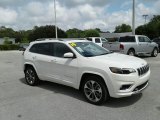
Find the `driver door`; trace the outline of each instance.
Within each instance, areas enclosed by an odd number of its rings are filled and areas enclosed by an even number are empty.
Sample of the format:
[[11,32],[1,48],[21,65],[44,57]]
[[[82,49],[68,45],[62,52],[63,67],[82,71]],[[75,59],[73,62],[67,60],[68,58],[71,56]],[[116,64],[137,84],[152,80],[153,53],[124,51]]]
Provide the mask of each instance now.
[[62,43],[54,43],[54,55],[53,59],[54,58],[53,62],[50,67],[52,69],[50,69],[51,71],[50,72],[55,74],[56,75],[56,79],[58,83],[61,83],[69,85],[74,84],[75,84],[75,83],[77,79],[77,70],[78,72],[77,58],[64,58],[64,54],[70,52],[74,53],[72,51],[66,44]]

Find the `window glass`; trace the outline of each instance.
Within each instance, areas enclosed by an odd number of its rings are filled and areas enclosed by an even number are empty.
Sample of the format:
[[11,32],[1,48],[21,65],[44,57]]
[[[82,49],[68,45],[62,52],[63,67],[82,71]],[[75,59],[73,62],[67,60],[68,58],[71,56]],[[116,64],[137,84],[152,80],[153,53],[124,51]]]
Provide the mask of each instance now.
[[111,52],[106,49],[105,49],[94,43],[90,42],[77,42],[73,43],[70,43],[71,46],[79,53],[83,56],[86,57],[90,57],[103,55],[111,53]]
[[145,41],[144,37],[138,37],[140,43],[141,42],[145,42]]
[[39,43],[34,45],[33,45],[30,50],[30,52],[32,52],[40,54],[53,56],[53,44],[51,43]]
[[37,48],[38,44],[34,44],[30,49],[29,51],[35,53],[37,53]]
[[54,56],[58,57],[62,57],[63,58],[65,53],[72,52],[73,53],[70,48],[66,45],[62,43],[54,43]]
[[145,37],[144,38],[145,42],[150,42],[151,40],[149,38]]
[[95,41],[95,43],[101,43],[99,38],[96,38]]
[[92,38],[87,38],[88,41],[92,41]]
[[119,42],[135,42],[135,37],[133,36],[124,36],[126,37],[121,37],[119,38]]

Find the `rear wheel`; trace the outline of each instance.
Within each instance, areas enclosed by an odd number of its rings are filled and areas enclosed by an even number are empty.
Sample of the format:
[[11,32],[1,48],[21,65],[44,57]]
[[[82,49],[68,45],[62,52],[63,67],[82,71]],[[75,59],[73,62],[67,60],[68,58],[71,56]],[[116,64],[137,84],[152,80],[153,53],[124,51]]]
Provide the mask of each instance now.
[[158,49],[156,48],[155,47],[153,51],[152,50],[152,55],[150,56],[155,57],[158,55]]
[[39,81],[39,79],[36,72],[35,71],[33,67],[27,67],[25,71],[25,79],[27,84],[33,86],[37,85]]
[[135,51],[133,49],[129,49],[127,53],[127,55],[134,56],[135,56]]
[[107,89],[104,83],[100,77],[92,76],[88,77],[87,77],[82,85],[83,92],[84,96],[88,102],[93,103],[91,104],[96,104],[96,105],[104,103],[109,97],[109,94]]

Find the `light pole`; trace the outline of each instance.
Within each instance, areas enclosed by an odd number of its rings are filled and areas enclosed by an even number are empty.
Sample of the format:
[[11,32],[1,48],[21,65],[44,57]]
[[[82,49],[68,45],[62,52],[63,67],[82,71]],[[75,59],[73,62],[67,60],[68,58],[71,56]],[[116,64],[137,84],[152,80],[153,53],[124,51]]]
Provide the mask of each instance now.
[[132,34],[135,35],[135,0],[133,0],[133,7],[132,20]]
[[145,20],[145,25],[146,23],[146,22],[148,15],[146,14],[147,15],[143,15],[143,16]]
[[54,6],[55,18],[55,30],[56,40],[58,38],[57,27],[57,22],[56,18],[57,20],[56,15],[56,1],[54,0]]

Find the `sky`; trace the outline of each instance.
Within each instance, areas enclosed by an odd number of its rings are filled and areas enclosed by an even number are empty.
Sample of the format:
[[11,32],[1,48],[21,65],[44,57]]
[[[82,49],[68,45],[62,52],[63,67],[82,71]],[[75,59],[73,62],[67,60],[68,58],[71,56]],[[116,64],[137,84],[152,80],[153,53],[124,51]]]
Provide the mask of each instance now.
[[[66,30],[74,28],[83,29],[81,30],[88,29],[99,28],[103,31],[114,31],[114,30],[117,25],[121,25],[123,23],[127,24],[132,25],[132,1],[134,0],[56,0],[57,22],[57,26],[62,29]],[[35,26],[54,25],[54,0],[0,0],[0,26],[4,26],[12,28],[15,30],[27,30],[31,29]],[[148,15],[147,22],[154,16],[152,15],[158,15],[160,12],[160,0],[135,0],[136,2],[136,27],[145,23],[145,21],[143,15],[147,14]]]

